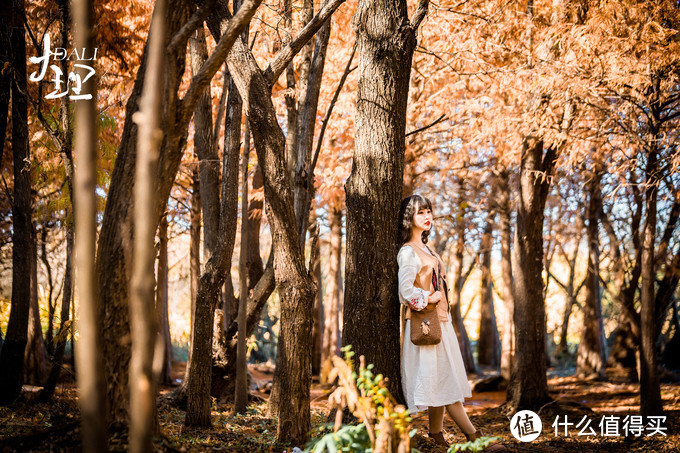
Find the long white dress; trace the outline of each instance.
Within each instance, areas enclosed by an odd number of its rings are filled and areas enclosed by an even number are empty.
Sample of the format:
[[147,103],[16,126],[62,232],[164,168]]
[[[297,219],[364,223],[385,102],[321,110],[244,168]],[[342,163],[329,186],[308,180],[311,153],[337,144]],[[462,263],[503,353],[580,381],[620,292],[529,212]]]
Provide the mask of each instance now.
[[[428,408],[448,405],[471,397],[471,392],[458,342],[449,314],[448,322],[441,322],[442,338],[440,344],[428,346],[415,346],[410,339],[410,320],[406,320],[402,352],[402,388],[406,399],[409,412],[413,414]],[[404,245],[397,256],[399,267],[399,296],[402,304],[418,309],[424,307],[430,292],[414,286],[415,278],[422,265],[420,259],[410,246]]]

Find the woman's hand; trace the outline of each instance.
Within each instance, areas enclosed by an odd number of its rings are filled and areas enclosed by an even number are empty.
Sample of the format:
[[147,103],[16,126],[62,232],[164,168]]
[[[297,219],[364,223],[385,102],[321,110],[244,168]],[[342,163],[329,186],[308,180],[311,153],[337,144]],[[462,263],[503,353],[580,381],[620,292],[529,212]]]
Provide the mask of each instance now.
[[434,293],[429,295],[428,298],[428,303],[435,303],[439,302],[442,298],[442,295],[440,291],[435,291]]

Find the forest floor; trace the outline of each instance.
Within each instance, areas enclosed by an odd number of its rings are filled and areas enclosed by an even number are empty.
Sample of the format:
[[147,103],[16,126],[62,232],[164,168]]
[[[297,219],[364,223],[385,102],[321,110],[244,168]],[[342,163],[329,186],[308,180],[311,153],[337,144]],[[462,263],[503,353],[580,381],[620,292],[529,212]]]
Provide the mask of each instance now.
[[[639,415],[638,384],[631,384],[608,372],[608,381],[590,381],[560,374],[549,379],[550,392],[556,402],[544,406],[539,412],[543,424],[541,436],[529,443],[518,442],[511,434],[509,417],[503,411],[505,391],[475,393],[465,404],[473,424],[489,435],[497,436],[509,452],[680,452],[680,383],[662,383],[662,398],[667,419],[662,423],[666,436],[644,432],[641,437],[623,436],[623,419],[628,415]],[[213,427],[209,429],[188,429],[183,427],[184,412],[162,401],[159,407],[160,434],[155,443],[156,451],[175,452],[291,452],[293,446],[276,443],[276,420],[266,416],[265,394],[255,391],[247,414],[235,414],[231,405],[216,406],[213,411]],[[26,387],[21,400],[12,407],[0,407],[0,452],[41,452],[80,451],[79,416],[76,393],[73,383],[60,384],[52,403],[38,403],[33,397],[35,388]],[[312,388],[312,417],[313,435],[326,423],[329,411],[327,403],[328,389],[315,384]],[[435,446],[427,437],[427,415],[421,412],[414,417],[412,424],[417,430],[411,446],[424,453],[445,452],[444,448]],[[253,385],[263,389],[271,379],[271,370],[261,367],[251,367]],[[466,442],[464,437],[447,416],[444,431],[449,442]],[[110,437],[110,450],[127,451],[127,439],[123,433]],[[557,416],[562,424],[566,415],[570,421],[568,435],[564,435],[563,424],[557,436],[553,424]],[[596,435],[578,435],[580,429],[589,425]],[[603,433],[599,425],[605,415],[604,425],[611,428]],[[610,427],[615,419],[619,435]],[[173,388],[164,388],[160,393],[169,393]],[[181,369],[175,369],[176,376],[181,376]],[[585,417],[584,425],[576,426]]]

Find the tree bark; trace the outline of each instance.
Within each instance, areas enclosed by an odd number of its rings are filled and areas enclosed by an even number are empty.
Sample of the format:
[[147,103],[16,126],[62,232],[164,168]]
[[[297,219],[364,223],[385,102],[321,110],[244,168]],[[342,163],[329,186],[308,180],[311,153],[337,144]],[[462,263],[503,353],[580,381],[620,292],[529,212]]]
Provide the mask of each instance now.
[[[398,245],[397,231],[399,206],[401,202],[404,166],[406,113],[412,57],[416,42],[415,34],[421,20],[408,21],[406,0],[384,0],[374,1],[360,0],[352,21],[358,44],[359,73],[355,125],[355,146],[351,173],[345,185],[347,212],[347,248],[345,276],[347,282],[344,301],[343,344],[352,346],[357,355],[365,356],[366,363],[374,363],[376,371],[389,378],[387,388],[398,400],[403,401],[401,389],[399,315],[396,256]],[[378,337],[381,344],[380,348],[375,347]]]
[[20,394],[23,382],[23,370],[24,353],[27,341],[27,330],[29,318],[30,290],[30,255],[25,251],[30,250],[31,236],[31,174],[29,160],[28,125],[26,65],[25,33],[23,23],[25,8],[23,0],[12,0],[8,15],[3,15],[2,22],[6,21],[2,28],[4,37],[2,45],[9,49],[12,69],[11,94],[12,141],[14,186],[12,212],[13,243],[12,254],[12,300],[8,324],[0,357],[0,404],[4,405],[13,402]]
[[[491,219],[488,219],[482,236],[481,251],[481,301],[480,308],[481,312],[479,328],[479,337],[477,345],[478,355],[478,364],[496,368],[500,366],[500,356],[501,348],[494,309],[493,298],[493,291],[491,277],[491,256],[493,241],[493,224]],[[489,218],[494,214],[490,213]]]
[[545,321],[545,308],[543,296],[543,240],[542,236],[545,204],[550,185],[550,177],[556,161],[556,150],[551,147],[544,151],[542,140],[530,136],[525,139],[522,152],[519,182],[519,201],[517,211],[517,224],[514,242],[514,257],[513,276],[515,303],[514,317],[515,331],[515,343],[523,346],[516,349],[513,374],[506,398],[514,409],[537,409],[552,399],[548,392],[546,372]]
[[584,318],[577,358],[577,374],[600,379],[605,379],[606,354],[601,302],[601,297],[599,268],[599,207],[601,195],[600,183],[602,175],[601,171],[596,170],[592,175],[587,187],[588,194],[587,215],[588,265],[585,286],[585,296],[583,306],[583,314]]

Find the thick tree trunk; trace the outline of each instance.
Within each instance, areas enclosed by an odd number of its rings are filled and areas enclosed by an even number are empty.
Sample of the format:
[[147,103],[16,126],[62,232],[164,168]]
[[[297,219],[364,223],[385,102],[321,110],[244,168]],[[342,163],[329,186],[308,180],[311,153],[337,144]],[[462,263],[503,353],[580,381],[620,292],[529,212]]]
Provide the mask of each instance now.
[[511,247],[512,234],[511,227],[511,207],[509,177],[507,170],[501,170],[498,175],[498,197],[496,201],[499,221],[501,252],[501,264],[503,304],[504,308],[502,320],[503,332],[501,339],[501,375],[509,382],[511,378],[515,349],[514,314],[514,300],[512,276]]
[[544,154],[543,141],[533,137],[527,137],[523,146],[519,182],[519,201],[517,211],[517,228],[515,232],[513,278],[515,302],[514,318],[515,330],[515,343],[523,346],[516,349],[513,376],[507,394],[507,398],[511,406],[517,410],[524,409],[537,409],[552,399],[548,392],[546,371],[545,322],[545,308],[543,296],[543,224],[545,204],[550,185],[550,177],[556,161],[556,154],[554,148],[548,148]]
[[479,337],[477,345],[478,355],[478,364],[496,368],[500,366],[500,356],[501,348],[494,309],[493,298],[493,291],[491,277],[491,256],[493,241],[493,224],[491,219],[488,219],[482,238],[481,269],[482,274],[481,279],[481,301],[480,308],[481,312],[479,328]]
[[[645,200],[646,219],[644,224],[641,278],[641,306],[640,310],[641,320],[640,378],[640,408],[642,416],[662,415],[663,411],[657,363],[656,341],[658,336],[656,327],[655,294],[656,269],[655,262],[655,242],[657,223],[657,202],[659,178],[659,164],[655,141],[650,141],[648,145],[651,149],[647,153]],[[657,134],[652,134],[653,140],[657,139]]]
[[11,94],[12,141],[14,186],[12,212],[13,245],[12,254],[12,300],[9,320],[0,357],[0,404],[7,404],[12,402],[19,396],[23,382],[23,373],[24,351],[26,347],[29,316],[30,292],[30,258],[29,254],[31,239],[31,174],[29,160],[28,125],[26,71],[26,62],[25,35],[23,20],[25,9],[24,0],[12,0],[8,14],[3,14],[2,21],[3,45],[9,49],[12,69]]
[[332,367],[331,358],[338,354],[340,344],[338,340],[339,328],[338,315],[340,300],[340,292],[341,280],[340,267],[342,247],[342,205],[337,202],[329,208],[328,220],[330,225],[328,260],[328,273],[326,279],[325,310],[326,314],[324,321],[323,342],[321,353],[322,368],[320,380],[323,383],[328,383],[328,374]]
[[28,252],[30,259],[30,278],[31,282],[30,295],[29,320],[27,338],[27,343],[24,355],[24,379],[27,384],[39,386],[41,385],[46,376],[47,364],[47,353],[43,338],[40,316],[40,309],[38,297],[37,265],[38,263],[36,230],[34,225],[31,225],[31,243]]
[[[147,61],[146,48],[133,90],[126,107],[125,122],[110,186],[97,249],[97,270],[102,301],[103,337],[103,355],[106,359],[105,370],[109,416],[109,424],[126,425],[128,420],[128,368],[130,361],[130,340],[127,285],[131,277],[129,266],[132,258],[130,250],[133,234],[132,211],[132,194],[137,148],[137,127],[133,123],[133,116],[138,109]],[[157,195],[152,215],[159,221],[178,169],[187,133],[188,115],[178,107],[177,91],[184,68],[185,53],[183,49],[166,52],[163,86],[163,109],[161,123],[164,133],[159,163],[154,185]],[[186,2],[174,3],[166,18],[167,42],[189,18],[190,8]]]
[[[376,371],[389,378],[388,390],[402,401],[399,355],[399,304],[397,298],[397,268],[396,264],[398,211],[402,195],[405,144],[404,139],[411,63],[416,41],[415,30],[408,21],[406,1],[400,0],[382,0],[374,2],[360,0],[353,19],[353,25],[357,38],[359,66],[359,79],[357,91],[355,142],[352,171],[345,185],[347,210],[347,250],[345,276],[347,283],[344,302],[343,344],[352,346],[357,355],[364,355],[367,363],[374,363]],[[381,344],[380,348],[375,347],[378,340]]]
[[601,194],[600,183],[602,174],[597,170],[591,177],[587,187],[588,193],[587,215],[588,265],[585,286],[585,296],[583,306],[583,314],[584,318],[577,358],[577,374],[600,379],[605,379],[606,353],[602,314],[599,268],[599,207]]
[[159,384],[167,386],[172,384],[171,372],[172,360],[172,343],[169,325],[168,296],[168,226],[167,215],[163,215],[158,231],[159,248],[158,255],[156,285],[156,311],[160,337],[164,346],[163,349],[162,366],[159,377]]

